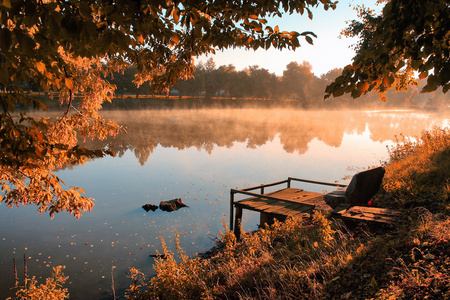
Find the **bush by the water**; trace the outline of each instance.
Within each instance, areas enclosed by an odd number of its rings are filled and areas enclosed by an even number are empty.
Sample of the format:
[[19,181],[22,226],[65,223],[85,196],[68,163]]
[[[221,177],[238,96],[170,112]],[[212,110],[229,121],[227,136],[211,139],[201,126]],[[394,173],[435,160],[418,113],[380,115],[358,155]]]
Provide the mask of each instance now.
[[387,197],[381,198],[385,201],[380,201],[379,205],[387,207],[401,208],[424,207],[433,212],[450,213],[450,128],[441,129],[436,128],[432,130],[423,132],[421,138],[415,141],[409,138],[401,137],[395,146],[389,149],[390,159],[386,166],[386,173],[383,184],[383,188],[387,193]]

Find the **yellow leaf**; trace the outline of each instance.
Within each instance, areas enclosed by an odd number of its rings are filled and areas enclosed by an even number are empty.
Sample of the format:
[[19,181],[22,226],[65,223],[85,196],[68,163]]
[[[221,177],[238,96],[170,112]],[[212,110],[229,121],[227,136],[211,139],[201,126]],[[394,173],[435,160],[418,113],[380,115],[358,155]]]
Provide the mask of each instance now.
[[71,78],[65,78],[65,84],[68,89],[71,90],[73,89],[73,82]]
[[144,41],[144,39],[142,35],[141,35],[136,38],[136,39],[138,43],[143,43]]
[[38,71],[42,74],[44,74],[45,70],[46,72],[46,67],[44,63],[42,62],[36,62],[36,67]]
[[176,44],[180,43],[179,42],[179,39],[177,35],[173,35],[172,38],[173,42]]

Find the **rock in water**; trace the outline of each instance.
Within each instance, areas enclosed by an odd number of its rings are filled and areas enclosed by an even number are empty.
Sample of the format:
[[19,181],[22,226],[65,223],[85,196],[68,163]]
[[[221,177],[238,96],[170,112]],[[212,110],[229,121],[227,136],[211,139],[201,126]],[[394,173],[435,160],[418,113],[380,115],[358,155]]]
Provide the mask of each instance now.
[[150,210],[154,211],[159,207],[156,205],[150,204],[146,204],[141,207],[147,212]]
[[186,207],[188,206],[184,204],[181,198],[178,198],[167,201],[161,201],[159,207],[161,210],[169,212],[177,210],[181,208],[182,207]]

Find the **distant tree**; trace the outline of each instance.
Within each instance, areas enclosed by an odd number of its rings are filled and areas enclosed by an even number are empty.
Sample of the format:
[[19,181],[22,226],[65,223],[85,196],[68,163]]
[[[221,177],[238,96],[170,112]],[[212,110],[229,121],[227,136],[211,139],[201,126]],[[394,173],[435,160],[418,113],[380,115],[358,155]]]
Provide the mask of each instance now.
[[228,65],[224,65],[219,67],[216,72],[216,79],[219,83],[219,89],[223,94],[223,96],[231,97],[231,95],[232,85],[235,84],[235,78],[237,73],[236,70],[235,66],[231,64]]
[[313,100],[309,98],[312,97],[314,93],[314,89],[318,87],[315,76],[312,72],[312,66],[309,62],[303,61],[300,65],[296,62],[292,62],[288,64],[283,72],[282,81],[282,85],[283,93],[286,97],[291,98],[302,101]]
[[198,82],[195,78],[195,70],[194,73],[194,77],[186,79],[179,80],[173,87],[173,89],[178,91],[178,94],[180,99],[184,96],[190,96],[195,97],[196,95],[195,86]]
[[427,84],[422,88],[421,93],[431,92],[442,86],[442,90],[445,94],[450,88],[450,38],[449,34],[450,22],[450,6],[447,0],[424,1],[420,0],[399,0],[383,1],[378,2],[387,2],[382,11],[382,15],[375,15],[373,11],[363,6],[358,8],[360,21],[352,21],[348,27],[343,33],[348,36],[359,37],[359,43],[355,45],[356,53],[352,64],[345,67],[341,75],[331,84],[326,89],[326,97],[332,96],[339,96],[349,92],[354,99],[372,90],[380,93],[381,100],[387,100],[384,96],[387,90],[394,87],[398,90],[406,90],[408,85],[416,84],[415,73],[419,74],[419,79],[427,79]]
[[272,98],[274,91],[276,91],[276,86],[278,81],[276,75],[272,74],[266,69],[262,69],[257,66],[250,66],[249,71],[249,92],[252,97],[261,99]]
[[118,72],[114,72],[109,80],[109,82],[115,85],[115,93],[123,96],[125,92],[126,93],[134,94],[138,98],[140,94],[148,94],[150,90],[149,82],[137,83],[137,79],[138,71],[136,66],[130,66]]
[[[93,208],[93,201],[83,196],[83,189],[75,187],[64,189],[63,183],[53,171],[65,164],[79,164],[91,157],[99,157],[112,153],[106,149],[99,150],[82,148],[78,145],[78,138],[104,138],[110,135],[116,135],[120,127],[113,122],[104,119],[99,113],[103,103],[112,99],[115,87],[105,79],[113,72],[121,71],[131,65],[137,67],[136,83],[140,86],[146,81],[150,81],[154,90],[164,90],[174,85],[179,78],[187,78],[193,74],[193,57],[231,47],[293,49],[300,46],[299,36],[311,44],[314,34],[308,31],[301,33],[284,31],[268,25],[266,18],[289,13],[307,14],[312,19],[311,7],[335,8],[335,3],[328,0],[271,1],[227,1],[205,0],[153,1],[147,0],[91,1],[67,0],[63,1],[7,0],[0,2],[0,84],[7,92],[0,93],[0,182],[1,188],[0,200],[10,207],[35,203],[40,211],[52,214],[67,210],[78,218],[83,211]],[[15,111],[16,105],[21,102],[36,108],[45,108],[41,102],[25,93],[20,84],[32,79],[43,92],[56,91],[55,100],[64,105],[58,118],[34,118]],[[81,101],[74,102],[75,97]]]
[[220,88],[220,85],[218,73],[216,67],[214,60],[210,57],[205,64],[203,64],[199,70],[200,79],[202,83],[204,92],[206,97],[210,98],[215,96],[218,92]]
[[239,72],[231,73],[231,78],[230,82],[229,91],[230,97],[240,98],[244,98],[248,96],[249,95],[248,86],[250,85],[249,80],[249,73],[248,69],[245,69]]
[[133,84],[133,80],[135,79],[135,75],[137,74],[137,68],[133,67],[134,68],[130,67],[131,68],[128,68],[118,72],[114,72],[109,80],[110,82],[111,83],[115,85],[115,93],[122,96],[125,94],[123,93],[128,93],[133,92],[135,88],[135,84]]

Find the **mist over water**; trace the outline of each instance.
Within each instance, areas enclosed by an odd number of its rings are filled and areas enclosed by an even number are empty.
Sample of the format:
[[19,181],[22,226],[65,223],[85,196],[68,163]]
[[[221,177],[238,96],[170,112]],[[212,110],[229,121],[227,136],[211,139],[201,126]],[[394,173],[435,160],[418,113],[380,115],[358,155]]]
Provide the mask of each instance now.
[[[86,192],[86,196],[96,198],[94,209],[78,220],[66,214],[59,214],[52,220],[46,215],[40,216],[33,206],[10,209],[0,204],[0,297],[4,298],[14,284],[12,258],[16,259],[20,278],[23,279],[23,254],[27,257],[28,273],[44,278],[50,275],[52,266],[65,265],[71,299],[111,299],[111,267],[115,265],[114,274],[116,292],[122,296],[129,283],[126,273],[130,267],[140,268],[147,276],[153,275],[153,258],[148,256],[161,250],[161,236],[174,251],[174,235],[179,232],[182,246],[190,256],[214,246],[213,240],[219,230],[223,230],[222,222],[229,220],[229,188],[241,188],[285,179],[289,176],[327,181],[347,182],[353,174],[365,168],[377,165],[388,159],[387,146],[393,145],[397,136],[418,137],[424,129],[449,126],[449,112],[393,111],[310,111],[279,109],[205,109],[179,110],[111,111],[103,114],[127,128],[127,132],[105,141],[86,141],[85,145],[93,148],[108,147],[116,152],[117,156],[93,160],[82,166],[61,170],[57,174],[70,186],[81,186]],[[146,212],[140,207],[147,203],[158,205],[160,201],[181,197],[188,207],[171,213],[160,211]],[[253,230],[257,228],[259,216],[244,211],[244,230]],[[321,192],[325,187],[303,185],[305,189]]]
[[109,112],[105,115],[127,128],[128,134],[121,134],[114,139],[101,142],[87,143],[90,147],[102,147],[107,146],[116,151],[120,157],[126,150],[132,150],[143,165],[156,146],[176,148],[180,150],[191,147],[204,150],[210,153],[217,147],[232,147],[234,143],[241,142],[245,143],[249,149],[264,145],[278,136],[285,151],[289,153],[296,152],[303,155],[308,149],[308,143],[315,139],[322,141],[326,146],[339,147],[345,134],[356,134],[360,135],[368,130],[372,141],[382,142],[395,140],[395,136],[401,134],[405,136],[418,137],[424,129],[428,129],[433,126],[444,126],[448,120],[448,113],[428,113],[420,111],[396,110],[374,111],[309,111],[285,109],[208,109],[180,110],[132,111]]

